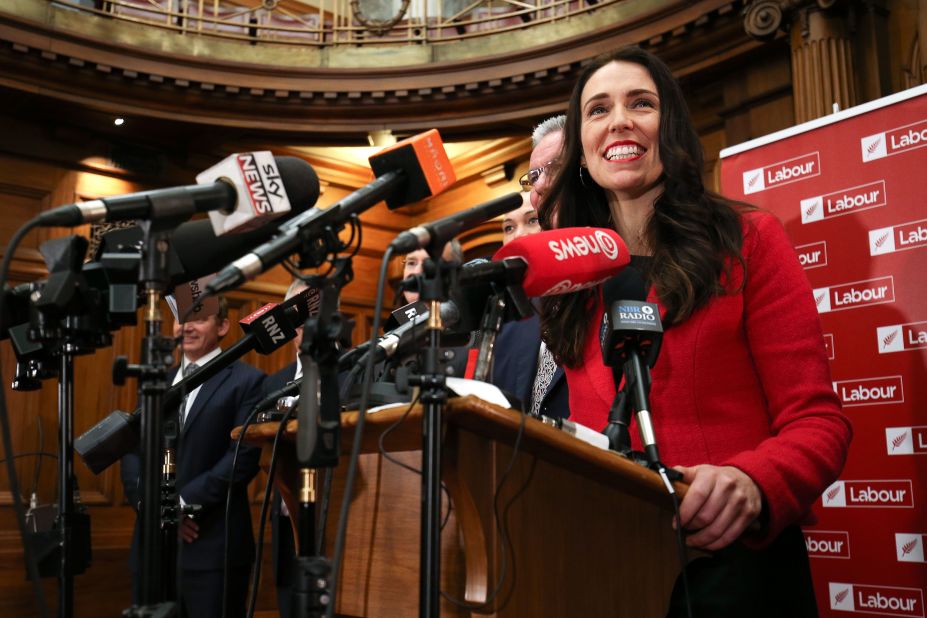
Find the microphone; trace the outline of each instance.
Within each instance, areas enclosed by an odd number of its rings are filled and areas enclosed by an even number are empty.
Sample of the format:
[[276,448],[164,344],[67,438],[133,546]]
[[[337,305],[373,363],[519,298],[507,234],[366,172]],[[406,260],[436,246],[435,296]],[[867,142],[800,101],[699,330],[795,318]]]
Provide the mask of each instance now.
[[[318,179],[310,165],[301,159],[293,157],[277,157],[277,163],[287,184],[286,188],[291,204],[291,210],[280,217],[250,231],[235,234],[217,235],[209,220],[190,221],[180,225],[170,233],[169,271],[172,286],[214,274],[231,260],[239,257],[270,238],[277,232],[281,223],[304,212],[315,203],[319,194]],[[137,225],[129,228],[111,230],[103,235],[99,255],[116,252],[139,255],[143,236],[141,229]],[[299,178],[297,186],[291,190],[288,178]]]
[[[630,268],[622,275],[608,282],[603,288],[604,313],[600,331],[600,341],[604,364],[613,368],[617,385],[620,380],[619,367],[624,378],[624,388],[617,393],[609,415],[609,423],[603,432],[609,439],[611,447],[627,454],[630,450],[629,421],[629,406],[634,409],[641,439],[648,462],[655,467],[661,465],[650,413],[649,395],[651,383],[650,369],[655,364],[662,340],[663,330],[658,307],[655,303],[645,302],[646,290],[643,279],[635,268]],[[625,300],[621,296],[629,293],[642,300]]]
[[583,227],[548,230],[512,240],[497,251],[493,259],[497,261],[509,258],[520,258],[528,264],[522,285],[527,295],[533,297],[563,294],[597,286],[623,270],[630,263],[630,255],[622,239],[613,229]]
[[384,327],[385,330],[391,330],[411,320],[423,312],[428,311],[428,304],[423,301],[417,301],[402,306],[392,311]]
[[511,193],[469,209],[429,223],[411,228],[399,234],[390,244],[394,252],[398,254],[404,254],[420,249],[426,249],[430,254],[434,255],[449,241],[460,233],[488,220],[517,208],[522,204],[523,199],[520,193]]
[[236,154],[230,156],[196,176],[197,183],[201,185],[223,181],[230,182],[236,190],[236,199],[235,204],[217,211],[210,209],[208,215],[216,235],[231,233],[239,233],[259,227],[291,210],[291,205],[282,175],[272,153],[268,151]]
[[456,179],[436,129],[402,141],[370,158],[370,163],[377,176],[375,180],[326,209],[314,208],[282,224],[278,235],[221,270],[207,288],[208,294],[215,294],[235,287],[254,278],[292,253],[301,245],[306,234],[318,233],[326,226],[343,226],[353,215],[358,215],[384,199],[388,200],[388,207],[395,208],[436,194],[455,183]]
[[[229,214],[217,216],[229,218],[229,224],[215,227],[216,235],[233,230],[246,229],[290,210],[292,204],[314,203],[319,193],[319,179],[307,162],[294,157],[274,157],[269,151],[233,155],[196,178],[201,184],[152,190],[64,205],[38,215],[39,224],[45,226],[75,226],[98,221],[114,222],[132,220],[185,219],[197,213],[218,210],[228,210]],[[220,175],[212,171],[223,166],[226,173]]]
[[255,349],[262,354],[268,354],[277,349],[285,343],[296,337],[296,328],[300,325],[293,322],[287,314],[286,309],[281,303],[268,303],[239,321],[242,330],[248,335],[253,335],[255,339]]
[[[418,341],[425,331],[421,326],[427,323],[430,315],[428,310],[416,312],[411,319],[405,321],[379,338],[374,347],[374,362],[378,362],[394,356]],[[452,301],[440,302],[440,315],[445,328],[451,328],[458,324],[461,318],[460,312],[456,304]],[[369,340],[347,352],[339,358],[339,367],[343,368],[360,363],[360,358],[367,353],[370,347]],[[416,310],[417,303],[412,303],[406,306]]]

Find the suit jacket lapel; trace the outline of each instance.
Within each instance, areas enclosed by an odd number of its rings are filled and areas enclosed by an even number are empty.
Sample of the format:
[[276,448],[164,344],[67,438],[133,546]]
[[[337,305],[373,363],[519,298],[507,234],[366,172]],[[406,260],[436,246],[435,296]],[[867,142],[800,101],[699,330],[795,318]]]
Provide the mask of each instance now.
[[184,422],[182,433],[185,435],[196,420],[207,403],[222,384],[231,374],[231,367],[226,367],[202,385]]

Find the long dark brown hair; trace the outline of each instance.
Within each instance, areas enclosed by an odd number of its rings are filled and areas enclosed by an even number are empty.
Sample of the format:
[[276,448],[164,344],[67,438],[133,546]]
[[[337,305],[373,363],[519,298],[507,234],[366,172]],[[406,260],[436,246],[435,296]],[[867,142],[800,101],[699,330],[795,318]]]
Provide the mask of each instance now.
[[[654,55],[633,45],[596,58],[581,73],[570,97],[559,169],[539,209],[544,229],[583,226],[612,227],[606,192],[584,171],[581,175],[581,95],[587,82],[600,68],[617,61],[636,63],[646,69],[656,85],[660,112],[658,147],[663,168],[663,193],[655,200],[653,212],[643,232],[643,238],[653,257],[647,276],[667,310],[666,325],[678,324],[716,295],[723,293],[721,280],[729,281],[732,261],[742,262],[741,206],[705,189],[702,179],[704,160],[701,144],[690,120],[687,106],[680,87],[667,66]],[[559,363],[570,367],[582,364],[584,340],[587,334],[590,306],[599,301],[598,289],[545,298],[542,304],[542,335]]]

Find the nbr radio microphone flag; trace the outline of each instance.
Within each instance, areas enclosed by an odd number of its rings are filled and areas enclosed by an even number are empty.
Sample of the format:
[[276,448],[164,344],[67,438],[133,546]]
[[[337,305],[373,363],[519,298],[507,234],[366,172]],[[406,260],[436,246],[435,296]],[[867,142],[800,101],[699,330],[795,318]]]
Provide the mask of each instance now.
[[498,250],[492,259],[521,258],[528,265],[522,285],[527,295],[532,297],[562,294],[597,286],[622,271],[630,262],[630,255],[621,237],[613,230],[605,228],[577,227],[544,231],[515,239]]

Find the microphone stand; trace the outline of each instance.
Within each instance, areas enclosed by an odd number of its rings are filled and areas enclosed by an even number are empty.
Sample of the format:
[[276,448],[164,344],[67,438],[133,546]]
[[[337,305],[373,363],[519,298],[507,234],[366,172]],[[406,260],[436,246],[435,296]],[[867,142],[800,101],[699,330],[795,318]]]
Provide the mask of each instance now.
[[334,258],[333,274],[321,281],[321,304],[318,315],[306,319],[300,351],[300,359],[304,373],[300,388],[298,415],[297,457],[301,467],[298,518],[298,554],[295,559],[296,577],[292,595],[291,614],[293,618],[320,617],[325,615],[331,599],[329,584],[332,568],[331,561],[323,555],[323,549],[316,541],[316,477],[318,468],[332,468],[337,465],[340,453],[340,406],[338,380],[338,366],[339,352],[337,345],[341,338],[343,323],[338,308],[340,289],[353,278],[350,257]]
[[[443,327],[440,312],[440,303],[444,298],[445,283],[444,278],[447,273],[447,264],[439,258],[426,260],[421,278],[420,298],[429,305],[429,318],[426,326],[428,345],[423,351],[422,371],[420,376],[410,376],[409,382],[420,386],[420,399],[423,405],[422,434],[422,474],[420,539],[420,618],[438,618],[440,607],[441,460],[441,435],[443,411],[448,395],[440,357],[440,334]],[[444,247],[437,247],[438,253]]]
[[[74,356],[91,353],[97,345],[108,345],[111,341],[108,332],[100,332],[98,319],[101,309],[95,302],[98,298],[88,289],[80,272],[80,266],[88,245],[86,238],[71,236],[46,242],[40,247],[50,273],[49,279],[42,288],[33,291],[33,301],[28,338],[33,342],[39,341],[50,357],[57,357],[58,372],[37,372],[38,377],[57,376],[59,432],[58,449],[58,512],[55,524],[59,588],[58,615],[63,618],[72,617],[74,610],[74,576],[85,572],[91,561],[90,517],[81,505],[73,468]],[[38,383],[27,386],[38,387]]]
[[[127,375],[138,377],[141,396],[142,496],[140,513],[140,604],[124,611],[126,618],[145,618],[173,616],[176,610],[176,597],[168,597],[168,587],[173,583],[172,570],[176,565],[165,565],[164,541],[168,532],[162,533],[162,525],[176,533],[180,511],[172,481],[162,487],[159,467],[162,442],[162,396],[168,390],[167,373],[173,362],[174,339],[161,335],[162,321],[160,298],[169,286],[168,262],[169,232],[178,221],[144,221],[140,226],[144,234],[144,247],[139,279],[144,288],[146,333],[143,339],[140,365],[117,365],[119,375],[113,375],[117,381]],[[174,449],[166,449],[162,455],[166,481],[172,478],[174,462]],[[165,496],[164,505],[170,505],[167,510],[162,510],[162,490]]]
[[[650,363],[656,360],[653,349],[642,349],[640,336],[628,336],[621,354],[621,373],[613,366],[616,382],[621,374],[624,378],[624,385],[616,394],[609,416],[609,423],[603,432],[609,439],[609,447],[648,467],[664,476],[668,487],[670,481],[680,480],[682,476],[679,472],[664,465],[660,459],[650,413],[649,393],[651,388]],[[629,423],[632,409],[634,411],[642,444],[644,448],[643,459],[638,453],[631,451]]]

